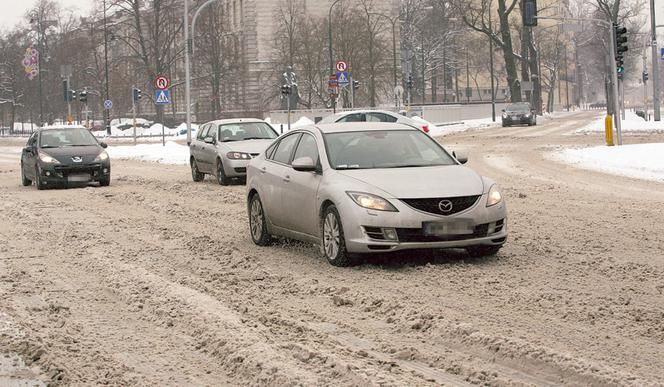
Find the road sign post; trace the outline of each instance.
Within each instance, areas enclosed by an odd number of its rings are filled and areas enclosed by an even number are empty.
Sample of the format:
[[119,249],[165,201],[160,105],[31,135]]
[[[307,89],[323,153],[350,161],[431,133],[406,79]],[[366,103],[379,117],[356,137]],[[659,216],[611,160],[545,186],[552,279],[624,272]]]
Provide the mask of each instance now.
[[[155,90],[155,104],[158,105],[167,105],[171,103],[170,95],[170,91],[166,89],[157,89],[159,90]],[[163,121],[163,117],[162,120],[162,124],[161,122],[162,130],[162,145],[165,146],[165,133]]]

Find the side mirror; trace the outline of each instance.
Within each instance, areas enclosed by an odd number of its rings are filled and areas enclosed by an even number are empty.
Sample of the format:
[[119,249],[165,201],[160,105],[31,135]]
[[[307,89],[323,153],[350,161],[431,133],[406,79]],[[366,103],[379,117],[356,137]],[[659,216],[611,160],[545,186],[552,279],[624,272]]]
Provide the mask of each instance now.
[[33,148],[28,146],[24,148],[23,149],[23,153],[32,154],[33,152]]
[[502,110],[500,111],[504,113],[505,111],[505,109],[500,109]]
[[316,171],[317,167],[313,160],[309,157],[303,157],[297,159],[293,161],[292,166],[294,170],[304,172],[312,172]]
[[453,151],[452,154],[455,159],[461,164],[466,164],[468,160],[468,156],[461,152],[456,153],[458,152]]
[[100,146],[105,149],[106,148],[108,147],[108,144],[104,142],[100,142]]
[[204,142],[209,144],[213,144],[213,146],[216,142],[214,138],[215,137],[205,137]]

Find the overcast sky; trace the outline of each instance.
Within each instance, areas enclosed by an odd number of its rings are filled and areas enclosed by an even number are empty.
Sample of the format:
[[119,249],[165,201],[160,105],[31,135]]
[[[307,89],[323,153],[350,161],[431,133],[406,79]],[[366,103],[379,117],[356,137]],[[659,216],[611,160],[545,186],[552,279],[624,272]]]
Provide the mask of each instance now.
[[[0,29],[9,29],[13,27],[22,20],[24,14],[37,3],[37,0],[0,0]],[[77,14],[85,14],[89,12],[94,1],[95,0],[55,0],[64,8],[75,10]]]

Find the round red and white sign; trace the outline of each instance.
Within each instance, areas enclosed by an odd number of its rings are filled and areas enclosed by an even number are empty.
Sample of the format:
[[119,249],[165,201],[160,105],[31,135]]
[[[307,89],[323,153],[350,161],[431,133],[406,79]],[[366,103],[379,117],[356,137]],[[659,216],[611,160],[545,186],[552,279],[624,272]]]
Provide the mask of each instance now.
[[155,80],[155,87],[160,90],[166,90],[170,86],[170,82],[168,78],[164,76],[157,76]]
[[336,62],[336,68],[338,72],[343,72],[347,71],[348,67],[348,66],[347,62],[341,60]]

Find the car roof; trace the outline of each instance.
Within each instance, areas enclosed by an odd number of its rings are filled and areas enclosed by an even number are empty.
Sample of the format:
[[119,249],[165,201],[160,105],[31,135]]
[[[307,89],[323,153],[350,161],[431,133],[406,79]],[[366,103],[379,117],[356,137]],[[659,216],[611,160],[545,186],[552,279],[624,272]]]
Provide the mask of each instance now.
[[48,125],[50,126],[46,126],[39,128],[38,127],[38,131],[51,130],[56,130],[77,129],[87,129],[87,128],[81,125]]
[[200,125],[215,124],[224,124],[243,123],[248,123],[257,122],[266,123],[266,121],[260,119],[252,118],[235,118],[233,119],[225,119],[217,120],[206,122],[205,123]]
[[330,133],[350,132],[371,131],[400,130],[409,130],[418,131],[418,129],[408,125],[400,123],[388,123],[366,122],[352,122],[348,123],[321,124],[313,125],[303,128],[316,128],[325,134]]
[[401,114],[390,111],[385,110],[369,109],[360,109],[362,110],[358,110],[344,111],[336,113],[337,116],[344,116],[349,114],[366,113],[382,113],[395,116],[401,116]]

